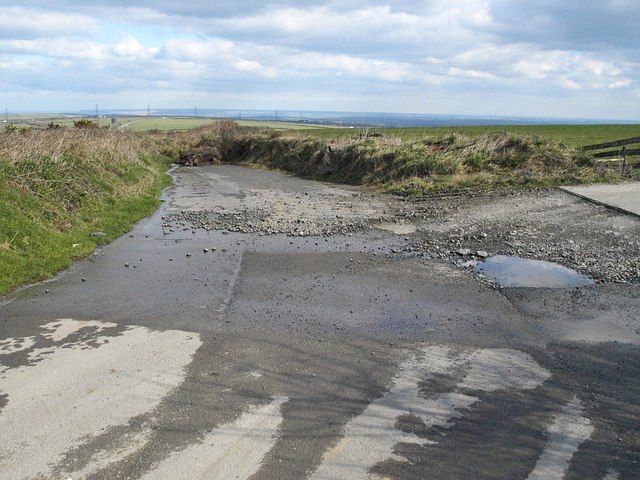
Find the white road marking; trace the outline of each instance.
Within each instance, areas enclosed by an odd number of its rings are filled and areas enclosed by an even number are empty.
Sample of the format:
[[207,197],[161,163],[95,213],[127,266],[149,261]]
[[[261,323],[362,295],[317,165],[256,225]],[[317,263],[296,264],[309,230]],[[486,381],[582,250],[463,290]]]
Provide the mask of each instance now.
[[[40,349],[38,363],[6,370],[0,378],[0,393],[8,395],[8,403],[0,412],[0,478],[32,478],[40,476],[48,478],[54,465],[70,450],[81,446],[110,427],[126,425],[130,419],[153,409],[173,389],[183,382],[186,367],[201,344],[198,334],[176,331],[155,332],[143,327],[131,327],[119,335],[105,338],[97,337],[93,349],[87,343],[63,344],[46,350]],[[43,327],[52,338],[62,339],[82,326],[72,320],[60,320]],[[107,464],[109,453],[103,452],[99,465]],[[119,452],[112,452],[111,459],[117,460]],[[103,328],[111,324],[92,324]]]
[[185,449],[169,456],[154,469],[143,476],[141,480],[173,480],[178,479],[211,480],[244,479],[248,478],[259,470],[264,456],[269,452],[276,442],[278,428],[282,421],[281,406],[287,401],[287,397],[275,397],[271,403],[244,413],[235,422],[220,427],[206,435],[202,443],[191,445]]
[[484,349],[475,351],[468,357],[472,367],[459,386],[468,389],[490,392],[503,389],[515,389],[526,390],[533,389],[541,385],[551,374],[540,366],[527,354],[519,351],[508,349]]
[[66,471],[64,477],[68,480],[77,480],[84,479],[93,473],[105,468],[117,461],[135,453],[144,447],[148,442],[151,437],[153,430],[149,428],[143,430],[124,435],[120,440],[121,444],[113,447],[99,450],[94,452],[88,465],[81,469],[76,471]]
[[59,342],[65,339],[72,334],[75,333],[84,328],[95,327],[97,334],[101,333],[104,329],[117,327],[117,324],[113,323],[96,321],[85,321],[70,319],[62,319],[43,326],[44,331],[43,336],[55,342]]
[[[201,343],[197,334],[177,331],[155,332],[142,327],[131,327],[114,337],[103,331],[118,325],[104,322],[63,319],[44,326],[40,336],[59,344],[45,348],[36,348],[38,336],[0,340],[0,355],[26,350],[36,364],[0,371],[0,394],[7,394],[8,402],[0,413],[0,477],[9,473],[16,478],[47,477],[68,452],[83,445],[109,427],[126,425],[131,418],[151,410],[184,379],[184,370]],[[444,346],[430,346],[401,365],[390,390],[370,404],[363,413],[347,424],[343,438],[324,455],[322,463],[310,478],[314,480],[381,478],[368,472],[376,464],[386,459],[407,460],[393,453],[394,446],[400,443],[427,445],[437,443],[397,429],[396,424],[400,416],[410,414],[418,417],[429,427],[448,428],[480,399],[472,393],[507,389],[530,390],[539,386],[551,375],[527,354],[512,349],[480,349],[461,353]],[[148,480],[183,478],[204,479],[248,478],[259,470],[264,457],[275,444],[282,419],[281,408],[288,398],[276,396],[270,404],[245,412],[232,424],[224,425],[205,435],[203,441],[171,454],[142,478]],[[547,433],[547,444],[528,480],[562,479],[579,445],[591,436],[595,427],[583,415],[583,408],[577,396],[555,418]],[[89,464],[79,471],[67,472],[72,479],[83,478],[137,451],[147,443],[151,432],[147,430],[129,434],[120,445],[94,453]],[[439,374],[461,379],[449,392],[420,394],[419,384]],[[88,327],[93,328],[91,338],[72,343],[64,342],[70,335]],[[611,469],[602,480],[616,480],[619,474]],[[252,370],[248,375],[259,376],[261,372]]]
[[19,338],[7,338],[0,341],[0,355],[7,355],[26,350],[32,347],[35,343],[35,337],[21,337]]
[[343,439],[324,455],[322,464],[310,478],[314,480],[363,479],[380,478],[368,472],[371,467],[387,458],[404,459],[393,455],[393,446],[399,443],[413,443],[426,445],[430,443],[412,434],[407,434],[394,427],[398,417],[410,413],[419,417],[428,427],[437,426],[447,428],[451,426],[453,420],[464,415],[463,411],[478,401],[478,397],[454,391],[440,394],[425,399],[419,392],[419,383],[435,374],[453,373],[456,369],[464,368],[468,370],[458,387],[489,392],[501,389],[533,389],[540,385],[550,376],[549,372],[541,367],[527,354],[513,350],[499,349],[478,350],[470,353],[458,354],[443,346],[433,346],[424,348],[422,355],[411,359],[402,365],[391,389],[368,406],[364,413],[347,424]]
[[592,435],[594,428],[590,420],[582,416],[583,408],[579,399],[576,397],[563,408],[560,414],[556,416],[553,423],[547,432],[547,444],[534,469],[527,478],[527,480],[561,480],[567,472],[571,459],[580,445]]

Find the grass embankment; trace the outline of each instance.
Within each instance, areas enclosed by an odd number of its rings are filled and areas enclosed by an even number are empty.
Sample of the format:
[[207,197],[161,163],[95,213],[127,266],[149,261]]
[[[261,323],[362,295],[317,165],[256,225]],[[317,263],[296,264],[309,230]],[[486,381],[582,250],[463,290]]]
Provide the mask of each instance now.
[[[171,181],[166,174],[168,159],[159,154],[159,147],[152,137],[95,128],[82,129],[56,129],[26,133],[6,132],[0,134],[0,294],[5,294],[18,285],[44,279],[69,266],[73,260],[81,258],[91,253],[96,245],[105,243],[128,231],[133,222],[153,212],[157,206],[159,192]],[[107,235],[94,236],[97,231]]]
[[205,135],[195,149],[202,155],[208,148],[211,157],[223,159],[225,163],[249,163],[291,172],[305,177],[357,185],[369,186],[384,191],[419,195],[425,193],[449,191],[546,188],[562,184],[579,184],[621,180],[616,168],[598,163],[587,153],[541,136],[508,132],[489,132],[472,135],[456,132],[441,133],[406,139],[396,136],[363,137],[352,131],[350,136],[323,138],[295,133],[265,132],[244,132],[230,123],[226,130],[215,135]]

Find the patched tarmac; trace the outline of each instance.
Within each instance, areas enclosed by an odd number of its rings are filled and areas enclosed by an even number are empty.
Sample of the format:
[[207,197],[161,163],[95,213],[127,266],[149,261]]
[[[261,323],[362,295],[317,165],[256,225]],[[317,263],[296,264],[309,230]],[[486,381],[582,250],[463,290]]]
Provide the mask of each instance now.
[[627,213],[640,217],[640,182],[631,182],[622,184],[605,184],[585,186],[581,186],[561,187],[562,190],[587,200]]

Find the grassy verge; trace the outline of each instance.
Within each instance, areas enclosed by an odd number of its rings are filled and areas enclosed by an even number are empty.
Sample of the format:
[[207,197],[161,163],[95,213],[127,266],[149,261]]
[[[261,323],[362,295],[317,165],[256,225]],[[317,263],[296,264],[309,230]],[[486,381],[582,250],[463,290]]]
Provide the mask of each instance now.
[[153,212],[158,204],[158,193],[171,181],[166,174],[168,159],[160,155],[157,144],[151,138],[124,132],[117,132],[101,129],[58,129],[21,134],[16,132],[0,134],[0,262],[0,295],[5,294],[18,285],[44,279],[69,266],[73,260],[81,258],[91,253],[96,245],[106,243],[127,231],[135,221]]
[[560,185],[621,181],[616,167],[597,162],[588,154],[558,141],[539,135],[500,131],[477,132],[472,135],[462,132],[440,131],[432,135],[405,138],[387,135],[363,137],[358,135],[323,138],[301,134],[263,131],[244,132],[229,125],[225,131],[203,136],[196,148],[199,155],[222,160],[231,163],[249,163],[291,172],[305,177],[357,185],[369,186],[382,191],[415,195],[446,191],[547,188]]

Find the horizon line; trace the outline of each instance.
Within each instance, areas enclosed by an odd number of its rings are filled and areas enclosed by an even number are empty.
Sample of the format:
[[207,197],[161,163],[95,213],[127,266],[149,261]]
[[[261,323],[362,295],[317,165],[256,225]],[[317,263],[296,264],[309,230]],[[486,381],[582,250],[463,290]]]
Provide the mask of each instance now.
[[447,113],[422,113],[400,112],[370,111],[315,110],[305,109],[279,109],[257,108],[253,109],[193,107],[187,108],[147,108],[119,108],[115,107],[99,108],[90,108],[74,110],[16,110],[10,111],[5,108],[5,112],[0,112],[0,116],[37,114],[42,116],[47,114],[93,116],[103,116],[109,114],[140,112],[136,116],[159,116],[163,114],[154,112],[185,112],[185,117],[200,118],[206,118],[205,112],[229,113],[237,115],[225,115],[218,118],[235,118],[241,113],[251,113],[272,116],[277,120],[279,116],[287,116],[278,121],[290,122],[295,120],[290,118],[292,114],[303,120],[303,114],[320,114],[332,116],[346,115],[351,116],[360,116],[372,118],[377,116],[382,117],[411,118],[419,119],[424,118],[449,118],[475,120],[515,120],[536,122],[545,121],[589,123],[603,122],[609,124],[613,123],[630,124],[640,124],[640,119],[616,118],[598,118],[580,117],[534,116],[506,114],[469,114]]

